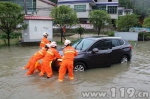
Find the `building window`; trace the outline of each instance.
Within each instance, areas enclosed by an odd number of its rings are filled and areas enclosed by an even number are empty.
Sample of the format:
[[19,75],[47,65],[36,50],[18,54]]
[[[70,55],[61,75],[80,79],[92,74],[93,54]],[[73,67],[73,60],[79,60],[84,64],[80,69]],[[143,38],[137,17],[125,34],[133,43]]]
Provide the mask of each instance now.
[[117,14],[117,6],[108,6],[107,12],[109,13],[107,14]]
[[108,0],[108,2],[112,2],[112,0]]
[[105,10],[106,12],[106,6],[98,6],[97,8],[100,10]]
[[77,12],[86,12],[86,5],[74,5],[74,10]]
[[123,11],[121,10],[119,10],[118,13],[118,15],[123,15]]
[[33,10],[36,11],[36,0],[33,0]]

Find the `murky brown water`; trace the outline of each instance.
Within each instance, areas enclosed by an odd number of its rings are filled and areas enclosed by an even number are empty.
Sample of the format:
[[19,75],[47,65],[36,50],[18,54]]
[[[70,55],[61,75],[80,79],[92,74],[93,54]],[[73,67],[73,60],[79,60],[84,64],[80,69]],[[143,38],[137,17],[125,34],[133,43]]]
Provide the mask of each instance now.
[[[112,98],[115,99],[121,99],[122,97],[126,97],[122,99],[150,99],[150,46],[150,42],[138,42],[137,46],[133,49],[133,57],[131,61],[126,64],[115,64],[108,68],[100,68],[88,70],[84,72],[75,72],[75,80],[71,81],[68,80],[67,75],[64,82],[62,83],[57,82],[58,73],[54,71],[54,76],[50,79],[45,78],[47,77],[40,77],[36,74],[33,75],[28,77],[25,76],[26,70],[21,70],[21,69],[28,61],[28,60],[33,53],[39,48],[37,47],[11,47],[10,49],[6,48],[1,48],[0,51],[0,99],[87,99],[112,99],[111,96],[117,98]],[[106,98],[98,97],[98,96],[93,98],[91,97],[84,97],[83,93],[85,92],[106,92],[110,96]],[[145,92],[149,94],[149,96],[137,98],[135,96],[137,96],[137,93],[141,93],[142,92],[142,96],[144,92]],[[132,95],[132,92],[136,93]],[[132,98],[129,97],[133,96]]]

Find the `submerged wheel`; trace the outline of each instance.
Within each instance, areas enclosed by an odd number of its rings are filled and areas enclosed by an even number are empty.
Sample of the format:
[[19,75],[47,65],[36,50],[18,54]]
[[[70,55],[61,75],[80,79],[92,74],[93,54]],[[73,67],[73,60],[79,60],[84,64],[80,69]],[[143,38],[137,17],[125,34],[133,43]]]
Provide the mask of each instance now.
[[121,57],[120,62],[121,63],[127,63],[128,61],[128,57],[125,55]]
[[78,63],[75,63],[74,67],[74,71],[85,71],[86,67],[85,69],[85,64],[81,62],[76,62]]

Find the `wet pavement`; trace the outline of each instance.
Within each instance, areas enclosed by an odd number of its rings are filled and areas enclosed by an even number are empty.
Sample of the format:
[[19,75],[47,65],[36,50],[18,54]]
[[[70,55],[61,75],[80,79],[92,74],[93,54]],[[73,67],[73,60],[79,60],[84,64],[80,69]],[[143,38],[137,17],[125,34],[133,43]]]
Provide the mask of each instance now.
[[[136,47],[134,48],[133,49],[133,56],[131,61],[125,64],[114,64],[110,67],[105,68],[101,68],[91,69],[84,72],[75,72],[75,79],[71,81],[68,78],[68,76],[65,76],[65,81],[62,83],[57,82],[58,73],[55,70],[52,78],[48,79],[45,77],[39,77],[37,72],[31,76],[27,77],[25,76],[26,70],[21,70],[22,67],[27,64],[28,61],[31,55],[33,55],[38,48],[37,46],[33,47],[11,47],[10,49],[6,48],[1,48],[0,51],[0,99],[150,99],[150,42],[146,41],[148,42],[138,42]],[[107,94],[108,95],[101,96],[101,94],[106,92]]]

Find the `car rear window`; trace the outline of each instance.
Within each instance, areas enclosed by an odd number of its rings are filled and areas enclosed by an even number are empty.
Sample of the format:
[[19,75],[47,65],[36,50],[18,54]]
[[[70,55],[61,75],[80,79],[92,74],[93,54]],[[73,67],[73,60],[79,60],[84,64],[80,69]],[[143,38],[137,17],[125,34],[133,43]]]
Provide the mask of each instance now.
[[120,45],[119,41],[117,40],[119,39],[112,39],[112,47],[115,47]]
[[122,44],[123,46],[124,42],[122,39],[118,39],[121,46]]

